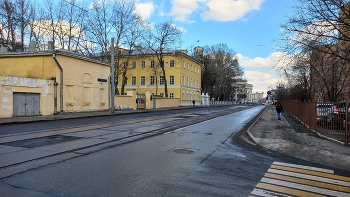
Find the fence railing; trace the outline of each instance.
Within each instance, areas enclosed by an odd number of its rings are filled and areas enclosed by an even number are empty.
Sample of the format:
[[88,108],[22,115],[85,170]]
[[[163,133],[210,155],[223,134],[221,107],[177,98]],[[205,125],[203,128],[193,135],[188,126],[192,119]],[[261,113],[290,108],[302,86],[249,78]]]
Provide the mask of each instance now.
[[332,103],[328,102],[327,103],[313,102],[301,102],[283,101],[281,103],[284,109],[308,127],[318,134],[331,139],[339,142],[347,146],[349,145],[350,129],[350,107],[349,102]]

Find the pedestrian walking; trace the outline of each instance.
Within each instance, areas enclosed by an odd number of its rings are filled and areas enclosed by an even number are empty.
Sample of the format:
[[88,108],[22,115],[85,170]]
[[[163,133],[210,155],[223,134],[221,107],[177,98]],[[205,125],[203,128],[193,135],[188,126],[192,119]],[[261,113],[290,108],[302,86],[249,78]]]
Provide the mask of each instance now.
[[276,111],[278,116],[278,120],[281,120],[282,116],[282,114],[284,111],[283,106],[278,102],[276,105]]

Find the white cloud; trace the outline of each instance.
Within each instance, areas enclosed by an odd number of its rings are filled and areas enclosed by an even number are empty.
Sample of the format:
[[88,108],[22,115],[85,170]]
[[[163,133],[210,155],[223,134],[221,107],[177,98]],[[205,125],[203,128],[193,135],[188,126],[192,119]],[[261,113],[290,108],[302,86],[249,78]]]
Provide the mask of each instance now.
[[274,52],[276,53],[271,53],[268,57],[264,58],[260,57],[252,58],[246,57],[241,54],[237,54],[238,59],[240,64],[245,70],[243,78],[245,78],[248,82],[248,83],[253,85],[253,92],[262,92],[266,93],[269,89],[269,87],[275,87],[277,82],[284,81],[279,75],[279,74],[275,69],[283,65],[283,60],[287,57],[284,53]]
[[203,20],[228,21],[233,21],[242,18],[248,13],[253,10],[259,10],[261,5],[264,1],[265,0],[208,0],[206,4],[208,10],[207,10],[201,14]]
[[136,13],[146,21],[146,20],[150,18],[152,14],[155,10],[155,6],[153,2],[139,3],[141,2],[137,3],[135,7],[136,7],[135,12]]
[[246,14],[253,10],[259,10],[261,5],[265,0],[190,0],[171,0],[172,6],[169,15],[174,17],[175,20],[187,22],[192,23],[196,21],[190,19],[191,15],[198,10],[202,11],[201,16],[204,21],[210,20],[217,21],[232,21],[243,18]]
[[237,54],[238,60],[239,58],[239,63],[247,68],[256,68],[258,69],[265,68],[280,67],[284,65],[288,58],[289,60],[290,56],[285,53],[279,52],[273,52],[275,53],[271,53],[268,57],[264,58],[260,57],[256,57],[252,59],[248,57],[246,57],[241,54]]
[[198,4],[206,2],[206,0],[191,0],[193,1],[185,0],[172,0],[172,7],[170,13],[169,13],[170,15],[175,17],[175,20],[187,22],[192,23],[196,21],[194,21],[189,19],[190,15],[198,9],[200,5]]

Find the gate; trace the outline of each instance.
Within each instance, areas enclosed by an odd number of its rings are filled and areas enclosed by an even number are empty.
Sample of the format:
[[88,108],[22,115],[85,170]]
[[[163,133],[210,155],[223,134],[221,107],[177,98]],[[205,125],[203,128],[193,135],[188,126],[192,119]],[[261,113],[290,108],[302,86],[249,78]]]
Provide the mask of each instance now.
[[13,115],[14,117],[19,116],[33,116],[40,115],[40,94],[36,93],[18,93],[14,92],[13,95]]
[[144,94],[136,94],[136,99],[137,109],[145,109],[146,107],[146,95]]

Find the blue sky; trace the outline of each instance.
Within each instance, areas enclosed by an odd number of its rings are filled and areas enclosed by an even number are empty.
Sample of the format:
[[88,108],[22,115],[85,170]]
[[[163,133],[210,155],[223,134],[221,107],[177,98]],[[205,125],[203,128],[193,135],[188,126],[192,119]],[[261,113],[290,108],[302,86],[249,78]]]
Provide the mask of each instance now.
[[245,73],[244,78],[254,86],[253,92],[267,92],[270,86],[274,86],[281,76],[272,68],[277,62],[280,55],[276,49],[281,30],[280,25],[286,20],[285,15],[293,13],[291,8],[295,1],[291,0],[138,0],[138,6],[139,14],[144,17],[147,21],[156,23],[166,20],[173,19],[176,26],[184,30],[183,38],[183,49],[193,45],[210,45],[225,43],[231,48],[236,51],[240,64],[244,69]]

